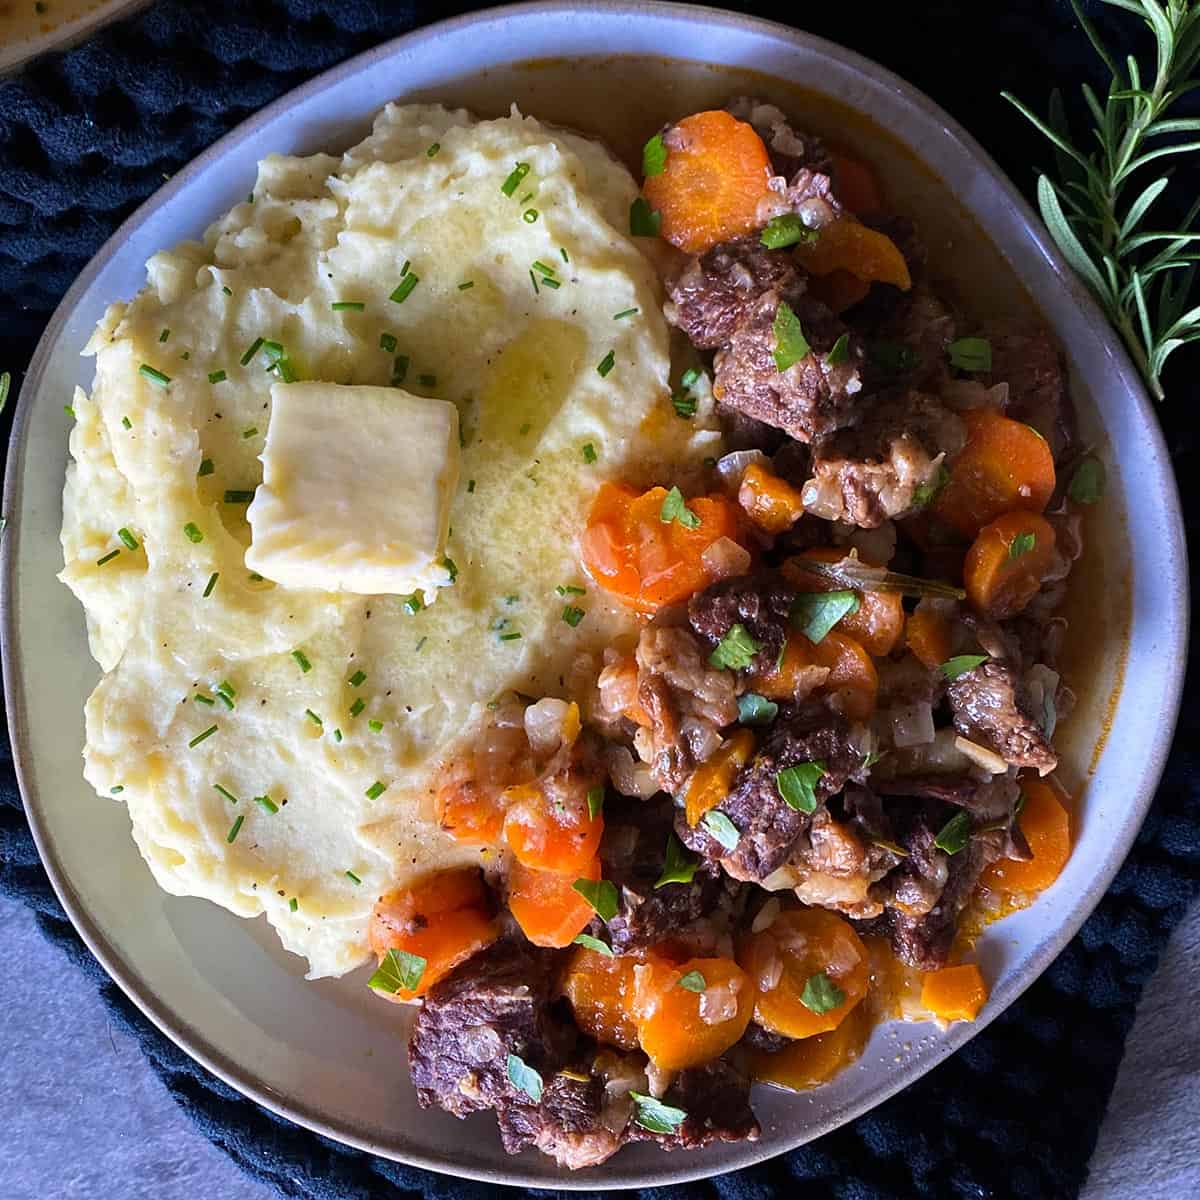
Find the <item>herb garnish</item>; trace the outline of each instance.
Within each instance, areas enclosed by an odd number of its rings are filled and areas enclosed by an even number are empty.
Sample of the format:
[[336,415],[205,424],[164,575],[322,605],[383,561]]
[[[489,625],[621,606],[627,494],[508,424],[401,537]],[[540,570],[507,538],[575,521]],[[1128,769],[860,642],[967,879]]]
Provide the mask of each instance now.
[[660,522],[667,524],[674,520],[684,527],[690,529],[698,528],[701,523],[700,517],[688,507],[678,486],[673,486],[669,491],[663,501],[660,511]]
[[1104,494],[1106,482],[1106,473],[1104,465],[1100,460],[1092,456],[1086,456],[1077,466],[1068,486],[1068,495],[1074,502],[1091,505],[1098,502]]
[[825,775],[825,769],[822,763],[814,761],[793,766],[780,771],[776,774],[776,787],[779,794],[788,806],[797,811],[811,814],[816,810],[818,803],[815,789],[818,782]]
[[573,890],[583,897],[602,920],[606,922],[616,915],[618,908],[618,895],[615,885],[609,880],[591,880],[582,878],[576,880],[572,885]]
[[801,1003],[815,1014],[822,1015],[836,1008],[846,1001],[846,993],[838,988],[824,971],[808,977],[801,995]]
[[427,965],[427,959],[400,949],[389,949],[385,955],[376,971],[368,981],[368,986],[374,990],[394,995],[402,990],[413,992],[418,987]]
[[121,552],[119,548],[116,548],[105,555],[96,561],[96,566],[102,566],[119,556]]
[[660,134],[655,134],[643,145],[642,158],[643,176],[650,177],[661,174],[665,169],[668,153],[667,149]]
[[214,572],[210,577],[202,594],[202,598],[208,598],[212,593],[219,577],[219,572]]
[[771,249],[779,249],[802,242],[812,242],[818,239],[818,232],[805,226],[798,215],[790,212],[772,218],[763,229],[760,239],[762,245]]
[[389,296],[390,300],[397,303],[402,303],[409,297],[420,281],[419,277],[414,273],[405,274],[400,283]]
[[934,845],[948,854],[952,856],[965,848],[969,840],[971,832],[971,819],[969,814],[965,812],[959,812],[945,823],[934,839]]
[[573,628],[578,626],[585,615],[585,610],[577,607],[568,605],[563,608],[561,616],[563,621]]
[[705,813],[702,818],[701,823],[712,837],[727,850],[732,851],[737,845],[740,839],[740,832],[727,815],[718,809],[714,808]]
[[214,384],[227,380],[227,373],[223,370],[218,370],[208,374],[208,380],[210,384]]
[[168,386],[171,381],[171,377],[160,371],[144,363],[139,366],[138,373],[154,385],[164,388]]
[[535,1105],[541,1101],[544,1086],[542,1076],[515,1054],[509,1052],[506,1062],[506,1070],[509,1080],[516,1089],[528,1096]]
[[613,315],[613,320],[620,320],[638,314],[640,310],[635,307],[622,310]]
[[670,1134],[677,1132],[687,1118],[687,1112],[680,1108],[668,1105],[650,1095],[630,1090],[629,1095],[635,1104],[634,1122],[651,1133]]
[[637,237],[658,237],[661,227],[661,213],[651,209],[650,205],[644,198],[639,196],[631,204],[629,216],[630,235]]
[[867,349],[868,357],[874,365],[891,374],[898,375],[911,370],[919,363],[920,357],[912,347],[902,343],[884,340],[877,340],[869,343]]
[[232,844],[236,839],[245,819],[244,815],[238,815],[232,824],[226,838],[228,844]]
[[397,340],[395,336],[387,332],[380,333],[379,344],[380,348],[389,353],[393,353],[397,345]]
[[603,786],[598,786],[588,790],[587,795],[587,801],[589,816],[593,821],[602,813],[605,796],[605,790]]
[[754,658],[762,648],[762,644],[755,639],[742,623],[734,623],[710,655],[709,664],[720,669],[744,669],[749,667]]
[[360,886],[362,882],[361,878],[352,870],[346,870],[344,873],[345,877],[347,878],[357,886]]
[[188,748],[194,748],[218,731],[218,725],[214,724],[194,737],[188,744]]
[[969,672],[988,661],[988,655],[958,655],[941,664],[940,669],[945,678],[952,681]]
[[373,800],[377,799],[386,789],[386,785],[377,780],[364,792],[367,798]]
[[253,797],[254,801],[265,811],[270,814],[277,814],[279,810],[279,806],[267,795]]
[[696,969],[681,976],[676,985],[693,993],[701,993],[705,991],[707,983],[703,974]]
[[836,590],[827,592],[801,593],[797,596],[791,608],[791,621],[812,643],[820,643],[841,619],[858,611],[860,607],[860,599],[854,590]]
[[591,464],[597,462],[597,453],[592,442],[587,442],[582,447],[582,455],[585,463]]
[[573,944],[577,944],[608,957],[615,957],[614,952],[611,947],[600,939],[582,932],[573,939]]
[[338,301],[331,303],[331,311],[365,311],[365,303],[354,301]]
[[1036,545],[1036,535],[1031,532],[1023,532],[1014,537],[1009,546],[1008,554],[1009,560],[1014,560],[1033,550]]
[[780,301],[772,327],[776,342],[776,346],[773,355],[778,371],[783,372],[802,360],[810,353],[811,348],[803,333],[799,320],[794,312],[786,302]]
[[517,162],[513,169],[503,182],[500,189],[504,195],[511,198],[515,193],[520,184],[529,172],[530,164],[522,162]]
[[738,697],[739,723],[748,726],[766,725],[771,723],[778,714],[779,708],[778,704],[757,693],[749,692]]
[[203,533],[194,522],[189,522],[182,527],[185,535],[190,542],[194,544],[198,544],[202,542],[204,538]]
[[596,369],[599,375],[603,378],[609,374],[615,365],[615,353],[611,348],[597,365]]
[[700,861],[687,852],[675,834],[670,833],[667,840],[664,865],[661,873],[654,885],[655,889],[674,883],[686,884],[691,882]]
[[300,648],[291,652],[291,656],[305,675],[312,669],[312,664],[304,652]]
[[367,679],[366,673],[359,669],[348,679],[349,686],[358,687]]
[[198,472],[198,477],[203,477],[213,474],[215,469],[213,459],[202,459]]
[[825,356],[826,362],[829,366],[839,365],[849,359],[849,332],[844,332],[838,338]]
[[224,503],[229,504],[247,504],[253,501],[255,494],[254,490],[226,490],[224,493]]
[[967,372],[982,373],[990,371],[992,367],[992,350],[990,341],[980,337],[963,337],[949,343],[947,349],[950,362],[953,367]]

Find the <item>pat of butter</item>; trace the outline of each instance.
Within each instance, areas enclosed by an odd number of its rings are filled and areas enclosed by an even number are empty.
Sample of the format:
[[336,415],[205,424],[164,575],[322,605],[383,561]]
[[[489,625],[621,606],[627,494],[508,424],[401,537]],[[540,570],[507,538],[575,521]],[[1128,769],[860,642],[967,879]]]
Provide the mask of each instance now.
[[248,568],[288,588],[364,594],[407,594],[421,588],[431,602],[438,588],[452,581],[443,561],[451,498],[457,486],[459,467],[458,413],[452,403],[414,396],[398,388],[302,382],[272,385],[272,409],[263,455],[264,477],[247,514],[253,537],[244,557]]

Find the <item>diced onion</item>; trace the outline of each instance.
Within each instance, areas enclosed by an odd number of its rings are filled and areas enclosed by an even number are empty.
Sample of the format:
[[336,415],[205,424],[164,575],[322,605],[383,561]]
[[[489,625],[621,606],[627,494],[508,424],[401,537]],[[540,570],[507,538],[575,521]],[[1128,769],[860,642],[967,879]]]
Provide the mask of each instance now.
[[709,1025],[720,1024],[731,1020],[737,1015],[738,1007],[737,997],[741,981],[735,978],[723,983],[706,987],[699,997],[699,1014],[702,1021]]
[[905,705],[895,706],[890,712],[892,738],[894,745],[901,748],[932,743],[935,736],[935,729],[932,707],[929,702],[917,700]]
[[767,463],[767,456],[761,450],[751,449],[732,452],[721,457],[716,464],[716,468],[726,488],[735,494],[740,487],[744,473],[749,466],[756,463],[761,465]]
[[985,747],[960,736],[956,736],[954,743],[956,748],[960,751],[977,766],[991,774],[1000,774],[1007,771],[1008,764],[1002,757]]
[[781,910],[782,906],[780,900],[776,897],[771,897],[762,907],[756,915],[751,926],[751,932],[756,934],[763,932],[771,926]]
[[762,962],[757,982],[761,992],[771,992],[779,983],[782,975],[783,965],[782,958],[773,945],[771,951]]
[[701,562],[708,576],[713,580],[742,575],[749,571],[752,557],[744,547],[727,537],[720,537],[710,544],[702,553]]
[[624,746],[614,745],[609,747],[606,756],[612,782],[617,791],[623,795],[647,800],[657,793],[659,789],[653,778],[649,767],[644,763],[636,763],[631,752]]
[[538,756],[546,756],[556,751],[562,740],[563,724],[568,712],[568,702],[559,699],[547,697],[527,707],[524,713],[524,728],[533,753]]

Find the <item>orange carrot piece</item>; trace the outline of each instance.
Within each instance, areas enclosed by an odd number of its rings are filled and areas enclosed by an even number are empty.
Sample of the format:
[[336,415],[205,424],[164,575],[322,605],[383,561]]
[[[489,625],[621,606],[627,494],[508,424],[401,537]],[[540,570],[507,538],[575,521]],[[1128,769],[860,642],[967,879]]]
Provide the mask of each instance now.
[[1040,589],[1043,578],[1057,562],[1054,528],[1038,514],[1017,511],[1004,514],[983,528],[967,552],[963,570],[964,585],[970,602],[978,613],[996,620],[1008,618],[1023,610]]
[[862,301],[870,293],[870,282],[861,279],[849,271],[839,268],[821,276],[810,276],[807,292],[826,304],[833,312],[840,314]]
[[757,463],[752,463],[744,472],[737,500],[754,524],[770,533],[778,534],[790,528],[804,513],[804,505],[800,492],[785,480]]
[[[835,627],[840,632],[854,638],[872,657],[888,656],[898,643],[904,628],[904,614],[902,597],[891,593],[865,592],[856,592],[859,602],[858,610],[841,618]],[[812,592],[840,590],[837,584],[823,576],[804,570],[804,560],[832,563],[841,561],[846,551],[828,546],[810,549],[784,563],[782,572],[799,590]]]
[[730,736],[709,759],[696,768],[687,786],[685,814],[690,826],[696,826],[706,812],[717,806],[728,794],[735,774],[748,761],[754,750],[755,742],[753,734],[748,729],[739,729]]
[[908,618],[905,628],[905,637],[909,649],[929,669],[936,670],[952,656],[953,646],[953,629],[950,621],[935,610],[918,608]]
[[[866,947],[847,921],[827,909],[803,908],[783,910],[765,931],[747,936],[739,947],[738,960],[760,988],[754,1019],[765,1027],[790,1038],[806,1038],[835,1029],[865,995],[871,978]],[[824,1011],[813,1005],[813,988],[818,983],[831,986],[843,996],[840,1002]],[[836,998],[835,994],[825,991],[825,998]],[[763,983],[775,979],[769,987]]]
[[875,710],[878,690],[878,674],[870,656],[856,640],[833,629],[819,643],[813,644],[811,652],[815,665],[829,668],[829,675],[818,691],[833,698],[837,707],[851,721],[866,721]]
[[988,990],[977,965],[973,962],[944,968],[926,974],[922,980],[921,1005],[943,1021],[973,1021],[987,1000]]
[[988,867],[981,879],[984,886],[1001,894],[1031,897],[1049,887],[1058,877],[1069,858],[1071,847],[1070,820],[1068,812],[1051,785],[1037,778],[1022,778],[1020,782],[1025,804],[1018,818],[1019,826],[1029,844],[1033,857],[1026,863],[1003,858]]
[[712,581],[703,563],[704,550],[721,537],[737,540],[738,509],[734,502],[720,493],[686,500],[686,507],[698,523],[691,527],[678,520],[662,521],[661,513],[668,490],[657,486],[640,495],[625,484],[603,484],[592,506],[582,538],[582,564],[596,583],[639,612],[650,614],[665,606],[680,603]]
[[405,1001],[423,995],[458,964],[499,937],[499,923],[492,909],[491,897],[477,868],[441,871],[377,900],[368,929],[369,946],[381,962],[389,950],[399,950],[426,960],[417,988],[390,993],[377,992],[392,1001]]
[[451,780],[438,789],[435,799],[435,814],[441,829],[456,841],[466,845],[481,846],[494,846],[501,840],[504,812],[495,789],[488,789],[473,778]]
[[596,854],[604,827],[603,815],[590,815],[585,792],[577,791],[570,795],[556,795],[553,803],[537,785],[521,784],[505,790],[507,808],[503,829],[505,839],[517,860],[529,868],[579,877]]
[[809,1090],[826,1082],[860,1056],[870,1034],[871,1020],[865,1004],[854,1007],[834,1030],[791,1042],[782,1049],[773,1053],[752,1052],[749,1056],[749,1069],[751,1078],[793,1091]]
[[827,275],[836,270],[845,270],[864,282],[885,282],[904,290],[911,289],[911,279],[906,260],[897,246],[887,235],[863,225],[849,216],[843,216],[818,230],[816,239],[798,244],[795,249],[797,259],[810,274],[820,276]]
[[633,958],[622,956],[610,957],[580,946],[571,956],[563,979],[562,990],[572,1007],[576,1024],[582,1032],[600,1042],[628,1050],[637,1049],[638,1035],[634,1012],[634,969],[637,964]]
[[700,254],[718,243],[752,232],[762,224],[758,215],[760,203],[769,197],[770,161],[765,145],[752,127],[722,110],[696,113],[681,120],[662,137],[668,153],[664,171],[645,180],[643,190],[649,205],[661,214],[661,236],[686,253]]
[[843,150],[833,150],[831,154],[833,164],[832,173],[835,194],[844,207],[856,214],[880,211],[884,206],[883,192],[875,172],[870,165]]
[[662,1070],[681,1070],[716,1058],[741,1039],[754,1012],[756,992],[752,978],[730,958],[692,958],[678,965],[652,955],[635,969],[635,1010],[639,1044],[651,1061]]
[[981,528],[1005,513],[1016,510],[1042,513],[1054,492],[1056,477],[1052,455],[1046,442],[1032,427],[1001,415],[990,408],[978,408],[962,414],[967,430],[967,443],[952,465],[950,479],[929,507],[935,516],[968,538],[974,538]]
[[575,879],[600,880],[601,866],[598,855],[576,875],[539,870],[526,866],[518,860],[513,864],[508,877],[508,907],[528,940],[536,945],[552,948],[560,948],[570,945],[576,936],[586,928],[595,914],[593,908],[573,886]]

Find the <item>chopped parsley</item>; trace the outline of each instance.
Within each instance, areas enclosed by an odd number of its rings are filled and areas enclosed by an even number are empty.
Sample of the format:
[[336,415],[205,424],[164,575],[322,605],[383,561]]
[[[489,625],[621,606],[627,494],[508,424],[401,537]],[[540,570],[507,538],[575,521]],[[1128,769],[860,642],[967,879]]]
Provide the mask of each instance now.
[[858,611],[861,603],[858,594],[852,590],[836,590],[827,592],[801,593],[795,599],[790,610],[792,625],[798,629],[813,643],[820,643],[841,619]]
[[508,1053],[506,1063],[506,1073],[514,1088],[528,1096],[533,1103],[538,1104],[542,1098],[544,1085],[542,1075],[515,1054]]
[[718,809],[714,808],[705,813],[700,822],[712,837],[727,850],[732,851],[737,845],[740,839],[740,832],[727,815]]
[[386,790],[386,785],[380,781],[376,780],[364,793],[368,799],[375,800]]
[[818,233],[804,225],[799,216],[793,213],[786,213],[772,218],[764,228],[760,237],[761,244],[770,249],[779,249],[802,242],[812,242],[818,239]]
[[667,840],[664,865],[661,873],[654,885],[655,889],[674,883],[691,883],[700,860],[687,852],[675,834],[670,833]]
[[686,973],[677,981],[677,986],[694,993],[703,993],[707,986],[706,980],[701,972],[694,970]]
[[952,681],[969,672],[988,661],[988,655],[958,655],[941,664],[940,669],[945,678]]
[[749,667],[754,658],[762,648],[762,644],[756,641],[742,623],[734,623],[710,655],[709,664],[720,669],[744,669]]
[[677,391],[672,396],[672,404],[677,415],[683,418],[689,418],[695,415],[698,405],[697,398],[684,391]]
[[757,693],[749,692],[738,697],[739,724],[753,726],[770,724],[778,714],[779,708],[778,704]]
[[573,944],[577,944],[607,957],[614,957],[614,952],[609,945],[600,939],[582,932],[573,939]]
[[592,880],[580,878],[571,885],[573,889],[584,898],[602,920],[606,922],[616,915],[618,908],[618,895],[615,885],[609,880]]
[[1036,545],[1036,535],[1031,532],[1023,532],[1014,537],[1009,546],[1008,555],[1009,560],[1015,560],[1032,551]]
[[839,365],[849,359],[849,332],[843,332],[835,342],[826,355],[826,363],[830,366]]
[[675,1134],[687,1119],[687,1112],[680,1108],[668,1105],[650,1095],[630,1090],[629,1095],[635,1105],[634,1122],[647,1131],[658,1134]]
[[935,846],[950,855],[956,854],[965,848],[969,840],[972,828],[970,815],[966,812],[959,812],[948,820],[935,837],[934,842]]
[[903,343],[885,340],[875,340],[868,345],[867,352],[872,363],[889,374],[898,375],[910,371],[920,362],[920,356],[913,348]]
[[801,995],[801,1003],[811,1011],[818,1015],[822,1015],[835,1009],[846,1001],[846,995],[830,978],[824,971],[808,977]]
[[643,146],[642,156],[643,176],[650,177],[661,174],[665,169],[668,153],[661,134],[655,134]]
[[577,627],[580,623],[585,615],[585,610],[577,607],[568,605],[563,608],[561,616],[563,621],[573,628]]
[[948,344],[947,349],[951,365],[963,371],[980,373],[990,371],[992,367],[992,347],[988,339],[977,337],[962,337]]
[[933,480],[918,486],[913,493],[913,508],[923,508],[932,502],[950,480],[950,473],[943,464],[939,464],[937,476]]
[[700,527],[701,521],[695,512],[688,508],[681,492],[678,486],[673,486],[664,498],[660,511],[660,521],[665,524],[676,521],[685,528],[694,529]]
[[1106,473],[1104,465],[1098,458],[1089,455],[1081,460],[1076,468],[1068,486],[1068,497],[1077,503],[1090,505],[1098,502],[1104,494],[1106,483]]
[[816,761],[793,766],[780,771],[776,774],[776,787],[779,794],[788,806],[794,810],[810,814],[816,811],[818,801],[815,789],[818,782],[825,773],[824,765]]
[[629,217],[630,235],[637,237],[657,237],[661,229],[661,213],[652,210],[649,204],[644,198],[639,196],[631,203]]
[[780,301],[772,327],[776,342],[776,347],[772,354],[778,371],[783,372],[809,355],[811,348],[803,333],[799,320],[794,312],[786,302]]
[[377,970],[368,981],[368,986],[374,990],[394,995],[402,990],[413,992],[419,985],[427,965],[427,959],[399,949],[390,949],[386,953]]

